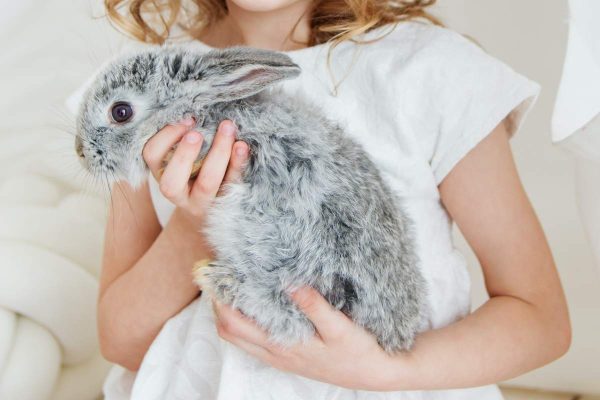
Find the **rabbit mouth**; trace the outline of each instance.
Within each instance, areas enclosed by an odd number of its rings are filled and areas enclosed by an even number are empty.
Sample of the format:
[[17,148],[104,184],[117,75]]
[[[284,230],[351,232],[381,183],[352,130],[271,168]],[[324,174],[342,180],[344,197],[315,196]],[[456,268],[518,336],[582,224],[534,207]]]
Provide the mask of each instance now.
[[92,141],[84,140],[78,135],[75,140],[75,150],[81,165],[86,170],[94,177],[103,178],[115,173],[115,166],[113,162],[105,158],[105,151],[94,146],[96,143]]
[[103,158],[98,158],[91,161],[85,158],[80,158],[80,163],[90,174],[96,178],[100,179],[117,180],[118,171],[115,164]]

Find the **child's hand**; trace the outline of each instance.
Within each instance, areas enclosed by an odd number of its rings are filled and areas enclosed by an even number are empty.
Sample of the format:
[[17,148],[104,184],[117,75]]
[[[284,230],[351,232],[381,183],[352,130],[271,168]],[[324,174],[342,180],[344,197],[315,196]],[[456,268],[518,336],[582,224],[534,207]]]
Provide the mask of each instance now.
[[270,342],[267,333],[260,328],[251,320],[229,306],[214,302],[217,330],[221,337],[276,368],[321,381],[352,389],[373,390],[385,390],[389,378],[392,374],[392,358],[378,344],[375,337],[357,325],[344,314],[331,306],[316,290],[307,287],[296,290],[291,296],[298,306],[312,322],[317,330],[317,334],[306,343],[284,349]]
[[[198,174],[197,178],[193,182],[189,179],[193,164],[202,146],[203,138],[201,134],[189,129],[194,125],[194,121],[190,119],[175,125],[170,125],[162,129],[147,142],[143,150],[143,157],[159,185],[161,193],[173,203],[185,212],[188,218],[194,221],[196,226],[203,221],[207,209],[217,194],[222,184],[233,181],[239,178],[243,164],[247,159],[248,145],[241,141],[234,142],[236,130],[232,121],[224,121],[220,124],[215,138]],[[161,176],[159,172],[163,160],[173,145],[179,142],[178,146]]]

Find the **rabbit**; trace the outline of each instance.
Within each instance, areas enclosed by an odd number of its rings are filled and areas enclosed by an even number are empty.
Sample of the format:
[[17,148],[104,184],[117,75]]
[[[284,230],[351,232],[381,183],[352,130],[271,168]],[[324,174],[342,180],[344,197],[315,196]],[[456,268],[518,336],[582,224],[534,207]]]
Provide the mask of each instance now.
[[[245,141],[251,150],[240,181],[227,184],[211,206],[202,229],[215,252],[215,259],[195,273],[195,282],[216,299],[239,310],[268,332],[273,343],[290,346],[306,340],[316,332],[314,326],[290,299],[287,289],[306,285],[315,288],[336,308],[375,336],[380,346],[389,354],[409,350],[427,314],[426,285],[416,253],[412,222],[364,150],[320,110],[303,99],[286,95],[275,83],[299,76],[300,68],[284,53],[244,47],[198,51],[189,46],[171,45],[147,49],[121,58],[109,64],[98,76],[85,95],[77,119],[76,150],[88,172],[106,179],[125,179],[136,189],[148,176],[148,169],[142,157],[142,149],[147,140],[166,125],[193,115],[201,132],[215,132],[221,120],[230,119],[238,126],[237,139]],[[207,133],[198,158],[202,160],[210,147],[214,134]]]

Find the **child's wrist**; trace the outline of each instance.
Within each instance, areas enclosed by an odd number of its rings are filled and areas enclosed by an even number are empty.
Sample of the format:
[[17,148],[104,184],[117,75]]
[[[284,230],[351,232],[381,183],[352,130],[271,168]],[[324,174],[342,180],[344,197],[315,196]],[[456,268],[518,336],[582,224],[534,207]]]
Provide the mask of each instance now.
[[205,241],[205,237],[201,232],[201,227],[199,226],[189,219],[184,210],[177,207],[174,211],[169,221],[164,228],[164,232],[176,248],[184,248],[192,251],[196,254],[198,258],[208,258],[210,255],[209,247]]
[[417,382],[418,378],[417,366],[411,353],[402,352],[394,355],[390,355],[387,359],[387,362],[383,365],[381,377],[379,384],[381,391],[397,391],[418,390],[418,386]]

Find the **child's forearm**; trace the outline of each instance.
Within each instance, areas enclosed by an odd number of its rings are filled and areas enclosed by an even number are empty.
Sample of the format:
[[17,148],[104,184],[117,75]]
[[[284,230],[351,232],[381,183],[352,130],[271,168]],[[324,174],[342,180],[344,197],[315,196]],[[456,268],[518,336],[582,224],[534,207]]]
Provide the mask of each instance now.
[[208,256],[208,249],[201,244],[202,237],[176,209],[171,219],[153,244],[134,266],[111,284],[99,299],[98,314],[100,341],[103,345],[103,352],[107,358],[132,370],[136,370],[150,345],[166,321],[188,304],[198,295],[199,289],[192,281],[192,266],[195,261]]
[[460,321],[443,328],[426,332],[419,336],[412,351],[393,358],[386,383],[382,385],[381,390],[432,390],[480,386],[506,380],[541,366],[563,355],[568,349],[570,340],[569,325],[565,325],[563,317],[554,317],[552,310],[543,310],[518,298],[507,296],[499,296],[492,298],[476,311]]

